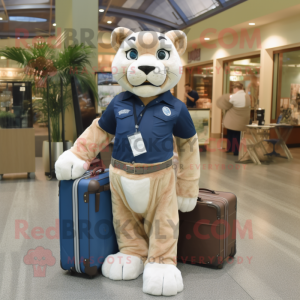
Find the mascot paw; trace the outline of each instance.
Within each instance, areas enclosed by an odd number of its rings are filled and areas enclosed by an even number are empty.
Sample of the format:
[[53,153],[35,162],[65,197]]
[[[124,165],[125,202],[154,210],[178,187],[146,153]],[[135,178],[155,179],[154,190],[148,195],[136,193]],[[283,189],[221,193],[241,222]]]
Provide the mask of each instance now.
[[193,198],[185,198],[178,196],[177,195],[178,206],[178,210],[180,210],[182,212],[187,212],[192,211],[195,207],[197,203],[197,197]]
[[73,153],[69,150],[68,150],[61,154],[55,164],[55,170],[56,176],[58,180],[66,180],[75,179],[82,176],[85,173],[89,166],[86,162],[80,159]]
[[139,275],[143,273],[144,265],[143,261],[139,257],[125,254],[119,252],[113,255],[109,255],[105,260],[102,267],[102,273],[104,276],[113,280],[131,280],[136,279]]
[[171,296],[175,295],[183,290],[183,282],[182,278],[181,273],[176,266],[172,265],[164,264],[152,263],[148,263],[145,267],[143,278],[143,292],[148,294],[155,295]]

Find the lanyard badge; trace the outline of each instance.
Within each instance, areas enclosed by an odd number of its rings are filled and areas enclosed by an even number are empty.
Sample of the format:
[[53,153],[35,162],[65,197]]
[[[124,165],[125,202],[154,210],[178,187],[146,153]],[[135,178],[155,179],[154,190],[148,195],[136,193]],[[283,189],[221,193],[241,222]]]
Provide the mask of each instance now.
[[145,112],[147,107],[141,112],[141,117],[138,122],[138,120],[137,120],[135,103],[133,103],[133,110],[135,122],[135,128],[136,132],[133,134],[128,136],[128,138],[134,157],[135,157],[142,154],[147,152],[142,136],[141,132],[138,131],[139,125],[143,116]]
[[142,154],[147,152],[145,146],[142,136],[140,132],[136,132],[133,134],[128,136],[128,138],[134,157],[135,157]]

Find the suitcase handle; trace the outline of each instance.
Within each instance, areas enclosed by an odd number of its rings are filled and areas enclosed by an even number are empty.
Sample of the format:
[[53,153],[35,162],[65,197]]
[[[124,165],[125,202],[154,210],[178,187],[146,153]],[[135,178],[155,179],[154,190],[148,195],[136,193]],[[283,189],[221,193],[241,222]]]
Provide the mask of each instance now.
[[104,168],[105,166],[103,164],[102,160],[97,158],[96,158],[92,160],[90,164],[90,166],[88,170],[88,171],[92,171],[93,169],[97,167],[101,167]]
[[201,188],[200,187],[199,191],[205,191],[209,192],[213,194],[218,194],[214,191],[209,189]]
[[93,177],[97,175],[96,172],[100,170],[99,174],[100,173],[101,173],[105,171],[105,168],[101,167],[98,167],[94,168],[90,175],[90,177]]

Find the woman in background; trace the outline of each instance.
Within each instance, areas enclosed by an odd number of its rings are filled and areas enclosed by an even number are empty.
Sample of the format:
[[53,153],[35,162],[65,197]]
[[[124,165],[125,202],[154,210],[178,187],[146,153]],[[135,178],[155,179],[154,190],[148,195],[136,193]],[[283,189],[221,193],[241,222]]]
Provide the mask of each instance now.
[[256,110],[257,108],[259,92],[259,81],[257,77],[253,74],[251,77],[251,80],[247,87],[246,92],[250,97],[251,101],[251,107],[255,109]]
[[227,110],[223,121],[225,128],[227,128],[227,153],[232,152],[237,156],[239,152],[240,140],[240,133],[246,129],[246,125],[249,124],[250,116],[250,110],[251,100],[249,96],[245,93],[243,84],[239,82],[235,82],[233,86],[233,95],[227,94],[220,97],[217,101],[217,105],[221,110]]

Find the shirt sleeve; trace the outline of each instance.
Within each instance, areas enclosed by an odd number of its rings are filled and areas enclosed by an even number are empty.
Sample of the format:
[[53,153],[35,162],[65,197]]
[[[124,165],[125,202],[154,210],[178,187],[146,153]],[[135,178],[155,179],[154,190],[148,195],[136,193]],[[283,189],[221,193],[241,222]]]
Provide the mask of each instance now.
[[196,131],[192,119],[188,110],[186,106],[185,106],[183,102],[181,105],[181,109],[176,123],[173,128],[173,132],[174,136],[184,139],[186,139],[190,138],[196,134]]
[[116,120],[114,112],[114,106],[115,98],[114,98],[107,107],[106,109],[99,120],[99,125],[103,130],[112,135],[115,135],[116,129]]

